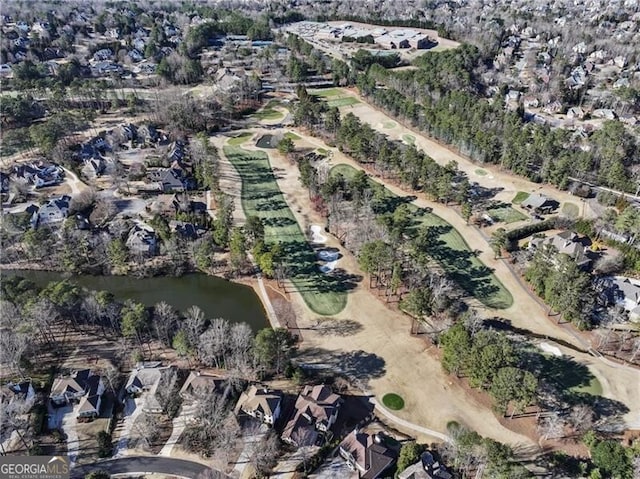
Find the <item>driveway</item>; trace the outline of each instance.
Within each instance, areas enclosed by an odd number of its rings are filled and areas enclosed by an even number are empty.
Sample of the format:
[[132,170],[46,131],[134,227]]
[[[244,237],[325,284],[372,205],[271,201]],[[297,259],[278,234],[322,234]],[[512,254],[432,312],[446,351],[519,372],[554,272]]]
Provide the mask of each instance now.
[[344,479],[357,476],[356,472],[348,468],[346,461],[338,455],[334,457],[324,462],[316,472],[310,475],[309,477],[315,479]]
[[137,398],[135,399],[128,397],[125,400],[124,410],[123,414],[124,418],[122,425],[118,425],[117,429],[120,429],[120,435],[113,454],[116,457],[122,456],[127,448],[133,425],[137,417],[142,411],[143,398]]
[[[107,460],[89,465],[85,465],[72,469],[71,474],[71,478],[76,479],[82,478],[92,471],[102,470],[112,475],[117,474],[150,474],[155,473],[185,478],[194,479],[209,469],[208,467],[200,463],[179,459],[159,457],[142,457],[127,457]],[[229,477],[221,473],[220,473],[220,477]]]
[[79,451],[79,439],[76,427],[77,427],[77,417],[72,406],[67,406],[59,409],[61,416],[61,428],[66,437],[67,445],[67,453],[70,462],[70,466],[73,467],[77,459]]
[[189,405],[183,405],[178,416],[173,419],[172,424],[172,433],[168,440],[159,453],[159,456],[171,456],[173,449],[178,442],[180,437],[184,431],[189,422],[193,420],[194,415],[197,405],[191,404]]

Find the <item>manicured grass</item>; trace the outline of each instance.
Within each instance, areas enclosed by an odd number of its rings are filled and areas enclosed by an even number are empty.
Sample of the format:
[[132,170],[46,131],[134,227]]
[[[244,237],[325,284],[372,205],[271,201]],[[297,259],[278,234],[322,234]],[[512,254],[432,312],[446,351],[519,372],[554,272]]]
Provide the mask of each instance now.
[[[482,263],[472,251],[460,233],[447,222],[435,214],[425,211],[409,203],[409,208],[415,215],[415,229],[425,226],[429,226],[433,235],[432,244],[427,254],[437,261],[450,278],[456,282],[468,293],[487,306],[496,309],[507,309],[513,304],[513,297],[487,266]],[[336,165],[331,169],[331,174],[341,174],[349,180],[358,171],[348,165]],[[398,204],[402,199],[384,188],[385,195],[388,199],[389,204]],[[379,186],[373,179],[368,180]]]
[[242,206],[246,216],[255,215],[261,218],[265,227],[265,242],[270,243],[280,242],[284,253],[284,263],[290,272],[289,277],[302,296],[309,308],[317,314],[324,315],[335,315],[345,308],[347,300],[346,289],[354,285],[345,278],[321,273],[318,269],[316,256],[288,206],[278,186],[267,155],[259,151],[248,151],[236,146],[224,146],[224,152],[238,172],[242,180]]
[[589,384],[577,387],[571,388],[571,392],[572,391],[580,393],[585,393],[589,394],[593,396],[601,396],[603,392],[603,389],[601,384],[596,377],[592,377]]
[[246,132],[244,132],[228,140],[229,145],[236,146],[237,146],[243,143],[252,137],[252,133]]
[[475,170],[475,174],[478,176],[485,176],[489,173],[485,170],[480,168]]
[[383,128],[387,129],[391,129],[396,127],[397,125],[398,124],[392,121],[387,121],[383,123]]
[[527,216],[520,212],[509,206],[499,206],[501,207],[491,208],[486,211],[494,221],[498,221],[506,223],[511,223],[519,221],[526,220]]
[[294,141],[299,140],[300,140],[301,137],[296,134],[292,132],[288,132],[284,134],[285,139],[286,138],[288,138]]
[[327,156],[328,152],[326,149],[322,148],[317,148],[316,151],[319,154],[323,156]]
[[579,209],[578,205],[575,204],[570,202],[567,202],[563,204],[561,211],[564,215],[570,218],[577,218],[579,215]]
[[402,138],[405,143],[409,145],[413,145],[414,144],[416,139],[414,135],[409,134],[406,134],[402,135]]
[[530,194],[527,192],[519,191],[521,192],[517,192],[517,193],[512,201],[512,203],[517,205],[521,204],[524,200],[528,198]]
[[264,109],[258,111],[251,115],[253,118],[257,118],[261,120],[275,120],[280,119],[284,117],[283,113],[279,111],[269,107],[265,107]]
[[329,107],[340,107],[352,105],[360,103],[360,102],[357,98],[350,96],[346,97],[345,97],[328,100],[327,103]]
[[344,92],[342,89],[338,88],[330,88],[326,89],[323,89],[313,90],[309,92],[311,94],[320,97],[324,98],[338,96],[343,94]]
[[405,404],[402,397],[394,393],[389,393],[382,397],[382,401],[385,407],[389,409],[397,411],[403,409]]

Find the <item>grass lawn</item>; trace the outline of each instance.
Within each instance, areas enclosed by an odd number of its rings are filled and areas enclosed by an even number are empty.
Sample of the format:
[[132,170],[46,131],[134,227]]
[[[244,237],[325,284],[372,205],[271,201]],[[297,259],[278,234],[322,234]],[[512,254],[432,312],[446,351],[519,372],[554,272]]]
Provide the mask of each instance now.
[[517,192],[517,193],[512,201],[512,203],[517,205],[521,204],[524,200],[528,198],[530,194],[527,192],[519,191],[521,192]]
[[498,221],[506,223],[511,223],[519,221],[526,220],[527,216],[520,212],[509,206],[499,206],[501,207],[491,208],[486,211],[494,221]]
[[300,140],[301,137],[296,134],[292,132],[288,132],[284,134],[284,138],[288,138],[294,141],[299,140]]
[[[452,280],[456,281],[465,291],[487,306],[496,309],[505,309],[513,305],[513,298],[510,293],[495,276],[490,269],[475,256],[460,233],[447,222],[435,214],[427,212],[409,203],[410,210],[415,213],[415,228],[422,226],[432,227],[433,239],[429,255],[438,262]],[[348,165],[336,165],[331,169],[331,174],[341,174],[347,179],[353,177],[357,170]],[[385,188],[386,197],[394,204],[403,199],[395,195]],[[373,180],[369,180],[373,183],[378,184]]]
[[402,397],[394,393],[389,393],[384,395],[382,399],[383,404],[389,409],[397,411],[403,409],[405,404]]
[[311,90],[309,93],[315,96],[317,96],[323,98],[338,96],[343,94],[344,92],[342,89],[338,88],[327,88],[329,89],[325,89]]
[[580,393],[584,393],[589,394],[593,396],[601,396],[603,391],[601,384],[596,377],[592,377],[589,384],[572,388],[571,389],[572,391]]
[[414,135],[409,134],[406,134],[402,135],[402,138],[405,143],[409,145],[413,145],[414,144],[416,139]]
[[387,129],[391,129],[396,127],[397,125],[398,124],[392,121],[387,121],[383,123],[383,128]]
[[242,206],[246,215],[255,215],[261,218],[265,227],[265,239],[267,243],[281,242],[284,253],[284,261],[290,272],[289,277],[311,310],[320,315],[333,315],[339,313],[346,305],[347,299],[346,290],[354,285],[349,279],[335,275],[327,275],[319,272],[316,256],[286,202],[278,186],[267,155],[263,152],[255,151],[248,151],[236,146],[224,146],[224,152],[238,172],[242,179]]
[[327,101],[327,105],[330,107],[340,107],[352,105],[360,103],[360,102],[357,98],[350,96],[346,97],[339,98],[333,99],[331,99]]
[[319,154],[323,156],[327,156],[328,152],[326,149],[322,148],[317,148],[316,151]]
[[489,173],[485,170],[480,168],[475,170],[475,174],[479,176],[485,176]]
[[570,202],[567,202],[563,204],[561,211],[564,215],[570,218],[577,218],[579,215],[579,209],[578,205],[575,204]]
[[244,132],[228,140],[229,145],[236,146],[237,146],[243,143],[249,139],[253,136],[252,133],[246,132]]
[[269,107],[265,107],[264,109],[258,111],[251,115],[251,117],[260,119],[261,120],[275,120],[280,119],[284,117],[283,113],[279,111]]

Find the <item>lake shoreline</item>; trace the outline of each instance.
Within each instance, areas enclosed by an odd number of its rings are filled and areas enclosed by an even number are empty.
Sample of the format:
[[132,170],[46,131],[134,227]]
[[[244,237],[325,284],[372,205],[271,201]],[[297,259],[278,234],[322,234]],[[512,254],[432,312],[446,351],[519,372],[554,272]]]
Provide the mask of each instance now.
[[[57,269],[45,264],[30,262],[15,262],[11,263],[0,264],[0,278],[6,273],[10,272],[12,276],[20,276],[21,271],[34,273],[41,272],[45,274],[56,274],[61,276],[93,278],[103,278],[107,280],[119,278],[134,280],[156,280],[161,279],[176,280],[193,275],[200,275],[227,283],[247,287],[251,289],[262,309],[264,314],[264,327],[268,326],[274,328],[280,327],[277,321],[270,312],[273,308],[268,295],[263,295],[260,286],[258,278],[254,276],[250,276],[238,278],[228,278],[222,275],[211,274],[196,270],[190,270],[179,276],[163,274],[152,276],[138,276],[130,274],[126,275],[103,274],[95,275],[86,273],[72,274],[65,271],[61,268]],[[92,289],[85,285],[80,285]],[[198,305],[196,301],[194,304]]]

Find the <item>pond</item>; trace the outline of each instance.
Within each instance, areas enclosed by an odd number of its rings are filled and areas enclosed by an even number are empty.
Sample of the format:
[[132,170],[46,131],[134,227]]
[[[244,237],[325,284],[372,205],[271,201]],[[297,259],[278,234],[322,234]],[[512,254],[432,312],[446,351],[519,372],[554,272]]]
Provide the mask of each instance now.
[[246,322],[256,331],[269,325],[264,308],[258,296],[251,287],[227,281],[217,277],[194,273],[176,277],[161,277],[139,278],[124,276],[94,276],[86,275],[70,276],[60,272],[16,270],[9,271],[5,270],[1,272],[3,277],[18,275],[30,280],[42,287],[52,281],[57,281],[67,278],[88,289],[109,291],[119,300],[132,299],[150,306],[161,301],[165,301],[181,312],[193,305],[199,306],[208,318],[224,318],[233,323]]

